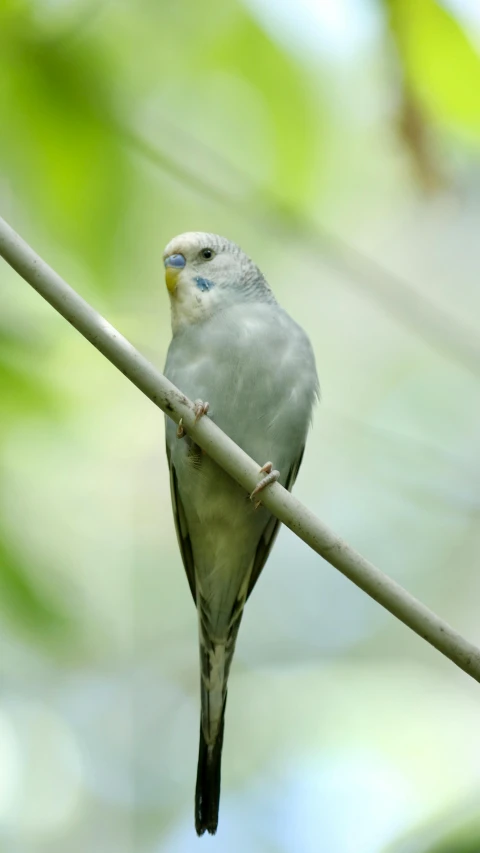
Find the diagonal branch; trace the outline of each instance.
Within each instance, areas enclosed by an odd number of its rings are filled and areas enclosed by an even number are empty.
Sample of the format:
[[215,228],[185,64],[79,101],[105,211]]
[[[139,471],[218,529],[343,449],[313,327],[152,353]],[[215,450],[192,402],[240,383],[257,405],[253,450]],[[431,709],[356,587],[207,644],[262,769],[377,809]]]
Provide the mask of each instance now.
[[[193,404],[146,360],[142,355],[87,303],[0,218],[0,255],[47,301],[168,416],[178,423],[181,417],[187,431],[198,445],[242,487],[250,493],[258,482],[259,466],[207,417],[195,424]],[[317,552],[371,597],[476,680],[480,683],[480,650],[457,632],[390,578],[370,563],[330,530],[307,508],[277,483],[268,487],[261,497],[265,507]]]

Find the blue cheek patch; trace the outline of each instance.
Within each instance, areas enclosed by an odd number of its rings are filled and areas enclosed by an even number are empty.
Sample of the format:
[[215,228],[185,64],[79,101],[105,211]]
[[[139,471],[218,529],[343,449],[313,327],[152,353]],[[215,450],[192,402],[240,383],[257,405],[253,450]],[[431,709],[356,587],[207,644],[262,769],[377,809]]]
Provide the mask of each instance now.
[[215,286],[212,281],[199,276],[194,279],[197,287],[201,292],[205,292],[211,290]]

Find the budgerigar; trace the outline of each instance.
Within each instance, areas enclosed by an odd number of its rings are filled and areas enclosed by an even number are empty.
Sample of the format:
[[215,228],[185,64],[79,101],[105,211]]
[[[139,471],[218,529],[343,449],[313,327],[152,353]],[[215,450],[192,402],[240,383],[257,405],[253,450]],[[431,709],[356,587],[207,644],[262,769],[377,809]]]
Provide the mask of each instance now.
[[197,417],[208,416],[248,454],[262,466],[253,500],[167,417],[166,443],[171,479],[171,492],[177,535],[190,588],[198,613],[201,675],[201,707],[200,740],[195,801],[195,823],[197,834],[215,833],[218,824],[221,760],[228,677],[244,606],[269,555],[280,524],[261,504],[261,490],[275,479],[291,490],[299,469],[319,387],[312,347],[305,333],[278,304],[261,271],[239,247],[221,236],[193,231],[174,238],[164,250],[166,282],[170,297],[173,337],[168,351],[165,374],[181,391],[196,402]]

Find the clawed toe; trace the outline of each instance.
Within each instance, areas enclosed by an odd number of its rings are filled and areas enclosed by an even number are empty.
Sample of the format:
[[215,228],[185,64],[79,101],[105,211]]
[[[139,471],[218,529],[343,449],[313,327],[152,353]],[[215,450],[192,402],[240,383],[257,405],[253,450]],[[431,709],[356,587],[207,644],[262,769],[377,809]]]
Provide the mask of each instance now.
[[[264,473],[267,475],[262,478],[250,495],[250,500],[253,500],[261,491],[274,482],[278,481],[280,475],[279,471],[273,469],[273,465],[272,462],[268,462],[260,468],[260,473]],[[261,505],[261,501],[256,501],[254,505],[256,510]]]
[[[196,425],[200,418],[208,413],[209,409],[209,403],[198,399],[194,403],[195,420],[194,422]],[[178,424],[177,431],[177,438],[182,439],[186,434],[186,430],[183,424],[183,418],[181,418]]]
[[268,460],[260,469],[260,473],[270,474],[272,472],[273,468],[273,463],[269,461]]
[[200,418],[208,413],[209,407],[209,403],[207,402],[204,403],[201,399],[197,399],[194,404],[195,418],[195,423],[197,423]]

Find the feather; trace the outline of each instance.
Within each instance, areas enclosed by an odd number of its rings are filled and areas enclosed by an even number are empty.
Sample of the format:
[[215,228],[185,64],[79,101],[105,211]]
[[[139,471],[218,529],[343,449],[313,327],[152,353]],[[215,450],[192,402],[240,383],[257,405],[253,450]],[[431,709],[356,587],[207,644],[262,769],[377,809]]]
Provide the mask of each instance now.
[[[260,465],[271,458],[289,491],[293,487],[300,465],[318,385],[313,350],[304,332],[279,306],[258,267],[237,247],[216,235],[191,233],[175,238],[166,249],[166,255],[181,253],[186,261],[171,295],[173,338],[168,351],[165,375],[189,397],[210,402],[209,417]],[[262,506],[256,513],[241,487],[186,437],[179,442],[173,422],[167,421],[167,450],[174,518],[182,559],[198,615],[201,671],[201,721],[195,804],[195,823],[198,834],[216,832],[220,797],[221,761],[228,679],[245,602],[252,591],[273,547],[281,523]],[[196,286],[207,278],[214,286],[201,289]],[[202,260],[205,246],[209,249],[209,260]]]
[[173,513],[176,532],[183,563],[194,602],[196,603],[196,593],[195,570],[192,546],[185,514],[178,487],[178,482],[174,465],[173,465],[169,448],[167,443],[166,447],[167,459],[170,475],[170,487]]
[[[280,529],[281,522],[273,515],[267,523],[260,538],[253,563],[247,594],[247,600],[250,595],[256,583],[267,560]],[[290,470],[284,487],[289,491],[292,489],[299,471],[303,457],[305,447],[303,447],[297,460],[292,466]]]

